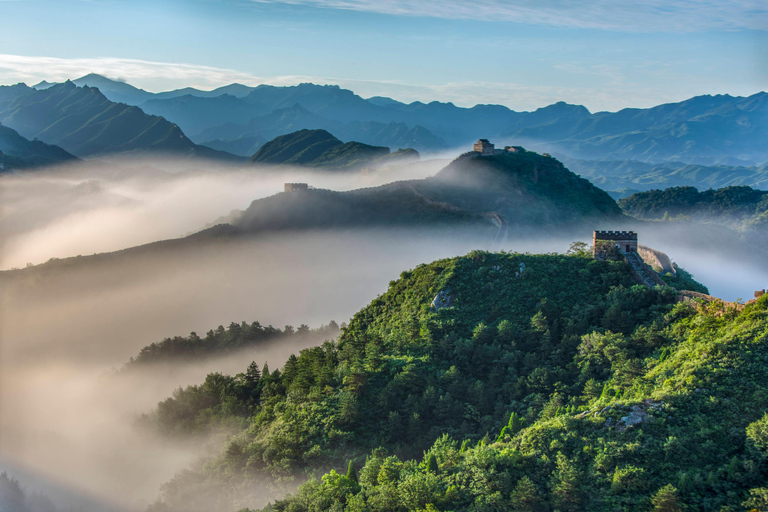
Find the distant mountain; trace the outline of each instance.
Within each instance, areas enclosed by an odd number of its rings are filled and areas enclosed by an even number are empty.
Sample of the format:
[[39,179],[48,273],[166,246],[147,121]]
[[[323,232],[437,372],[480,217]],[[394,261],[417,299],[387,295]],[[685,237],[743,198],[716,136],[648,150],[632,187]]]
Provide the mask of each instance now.
[[266,115],[253,118],[243,126],[229,123],[204,130],[194,139],[198,142],[212,147],[218,143],[218,148],[240,155],[251,155],[254,151],[247,153],[240,152],[245,145],[242,140],[269,139],[303,129],[322,129],[330,132],[342,140],[350,141],[354,140],[368,144],[396,148],[413,148],[419,150],[438,149],[445,146],[445,142],[436,137],[427,130],[419,126],[409,129],[405,123],[390,123],[386,124],[373,121],[344,123],[328,120],[310,112],[298,103],[288,108],[276,110]]
[[149,114],[161,116],[179,125],[187,133],[196,134],[206,129],[219,125],[224,119],[228,123],[243,124],[263,111],[254,108],[239,98],[225,94],[214,98],[206,97],[200,97],[187,94],[166,99],[152,99],[141,104],[141,108]]
[[77,160],[77,158],[60,147],[47,144],[37,140],[31,141],[23,137],[9,127],[0,125],[0,171],[4,170],[23,169],[54,164]]
[[[627,219],[610,196],[569,171],[556,159],[529,152],[459,158],[432,178],[395,183],[378,187],[346,192],[311,190],[286,193],[254,201],[233,226],[228,234],[293,229],[328,229],[332,227],[353,227],[468,224],[503,234],[510,228],[559,229],[585,222],[598,224],[608,221],[614,225]],[[325,140],[316,135],[315,144],[306,144],[308,155],[325,151]],[[306,132],[303,136],[310,138],[314,133]]]
[[[406,103],[379,96],[366,99],[338,86],[306,83],[287,87],[263,85],[252,87],[234,84],[209,91],[188,88],[154,94],[96,75],[89,75],[78,80],[101,88],[108,98],[140,106],[177,124],[197,142],[217,141],[218,147],[243,148],[249,146],[238,139],[270,138],[303,128],[328,130],[341,139],[394,147],[400,133],[407,133],[408,146],[423,150],[445,149],[465,145],[480,137],[495,139],[501,143],[520,145],[574,159],[611,161],[632,160],[656,164],[672,161],[701,165],[761,165],[768,162],[768,149],[763,142],[768,136],[768,94],[763,92],[747,97],[734,97],[727,95],[707,95],[645,109],[630,108],[615,112],[590,113],[584,106],[560,102],[529,112],[516,112],[502,105],[479,105],[469,108],[434,101]],[[290,127],[260,122],[256,118],[277,117],[298,106],[311,115],[313,119],[296,119]]]
[[629,189],[635,192],[668,187],[693,186],[699,189],[718,188],[733,186],[747,186],[768,190],[768,164],[757,166],[698,165],[672,161],[659,164],[655,164],[629,160],[617,161],[591,161],[563,158],[564,163],[573,171],[606,191]]
[[137,88],[123,81],[113,80],[100,75],[92,73],[72,81],[76,85],[80,87],[86,86],[96,88],[110,101],[136,106],[148,100],[155,95],[142,89]]
[[24,86],[20,89],[0,91],[0,121],[28,138],[37,138],[50,144],[55,144],[75,155],[83,157],[132,152],[153,152],[179,155],[234,159],[236,157],[194,144],[183,133],[179,127],[160,117],[147,115],[137,107],[111,102],[97,89],[86,86],[78,87],[71,81],[42,90],[38,90]]
[[44,80],[32,86],[32,87],[39,90],[43,90],[51,87],[56,84]]
[[369,145],[357,142],[350,142],[344,143],[325,130],[301,130],[296,132],[278,137],[264,144],[251,159],[252,164],[285,165],[294,165],[332,169],[348,169],[365,166],[390,154],[389,148]]

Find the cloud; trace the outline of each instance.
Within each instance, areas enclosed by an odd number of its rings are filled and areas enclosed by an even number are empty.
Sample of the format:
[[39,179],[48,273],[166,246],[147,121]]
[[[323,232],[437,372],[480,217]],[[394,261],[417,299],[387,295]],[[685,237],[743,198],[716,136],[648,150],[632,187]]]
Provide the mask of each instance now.
[[629,0],[625,1],[605,0],[590,0],[579,2],[566,0],[457,0],[252,0],[261,3],[278,3],[322,7],[396,15],[511,22],[562,27],[645,32],[686,32],[712,30],[768,29],[768,9],[762,1],[756,0]]
[[[501,104],[516,110],[532,110],[560,101],[584,105],[592,111],[613,110],[629,107],[645,108],[666,102],[680,101],[695,95],[713,93],[706,85],[693,80],[664,80],[660,77],[658,87],[649,87],[647,83],[628,83],[619,70],[607,65],[586,65],[576,62],[557,65],[557,69],[567,73],[596,75],[602,78],[602,87],[585,87],[562,85],[529,85],[511,82],[474,81],[448,82],[439,84],[413,83],[401,81],[364,80],[335,77],[292,75],[265,77],[236,70],[197,65],[114,58],[65,58],[9,55],[0,54],[0,82],[7,84],[22,82],[33,85],[41,81],[56,82],[78,78],[89,73],[97,73],[154,92],[190,87],[208,90],[235,82],[252,86],[263,84],[286,86],[307,82],[323,85],[331,84],[352,90],[361,97],[386,96],[408,103],[414,101],[440,101],[468,107],[478,104]],[[725,90],[716,92],[736,94],[752,94],[751,90]]]

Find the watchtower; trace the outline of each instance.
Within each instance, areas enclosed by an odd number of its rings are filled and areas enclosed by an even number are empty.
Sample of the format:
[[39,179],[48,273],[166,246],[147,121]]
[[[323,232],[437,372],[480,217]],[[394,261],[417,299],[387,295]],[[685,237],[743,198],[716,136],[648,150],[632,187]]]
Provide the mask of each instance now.
[[487,139],[479,139],[473,146],[474,151],[483,154],[495,154],[494,144],[490,143]]
[[638,237],[636,232],[632,231],[593,231],[593,256],[597,259],[604,259],[609,252],[615,251],[621,254],[625,254],[638,251]]
[[308,184],[306,183],[285,183],[284,186],[284,191],[287,192],[291,192],[304,191],[308,190]]

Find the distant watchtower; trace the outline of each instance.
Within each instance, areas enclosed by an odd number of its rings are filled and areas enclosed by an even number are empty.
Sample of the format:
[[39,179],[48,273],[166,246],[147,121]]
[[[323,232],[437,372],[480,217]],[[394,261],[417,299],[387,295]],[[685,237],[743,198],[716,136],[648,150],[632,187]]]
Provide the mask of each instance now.
[[485,155],[491,154],[495,154],[494,144],[490,143],[487,139],[480,139],[474,144],[473,149],[474,151]]
[[308,190],[308,184],[306,183],[285,183],[284,187],[284,191],[287,192],[305,191]]
[[638,251],[638,237],[636,232],[632,231],[593,231],[593,256],[597,259],[603,259],[611,252],[615,251],[621,254],[625,254]]

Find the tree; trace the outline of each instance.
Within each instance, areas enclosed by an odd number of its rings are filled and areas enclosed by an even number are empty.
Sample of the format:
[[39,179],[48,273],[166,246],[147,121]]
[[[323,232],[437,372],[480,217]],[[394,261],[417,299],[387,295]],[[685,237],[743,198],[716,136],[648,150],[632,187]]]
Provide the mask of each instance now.
[[580,509],[582,493],[580,489],[579,478],[578,472],[571,462],[559,451],[556,458],[556,469],[553,473],[551,483],[551,492],[553,504],[556,508],[564,512],[576,511]]
[[677,495],[677,489],[670,484],[663,487],[652,497],[652,502],[654,506],[653,512],[679,512],[682,510],[682,506]]
[[537,487],[528,476],[523,476],[517,483],[511,494],[510,498],[513,510],[523,512],[534,512],[540,510],[542,505],[542,500],[539,491]]
[[347,478],[348,478],[356,483],[358,483],[358,477],[352,460],[350,460],[348,466],[347,475],[346,473]]
[[261,377],[261,373],[258,364],[253,360],[246,370],[245,379],[247,383],[250,387],[255,387],[258,383]]
[[434,454],[430,454],[428,461],[427,468],[430,473],[434,474],[438,474],[439,470],[439,469],[436,457]]
[[569,248],[566,253],[566,255],[573,256],[584,257],[591,256],[589,249],[589,247],[585,242],[577,241],[570,244]]

